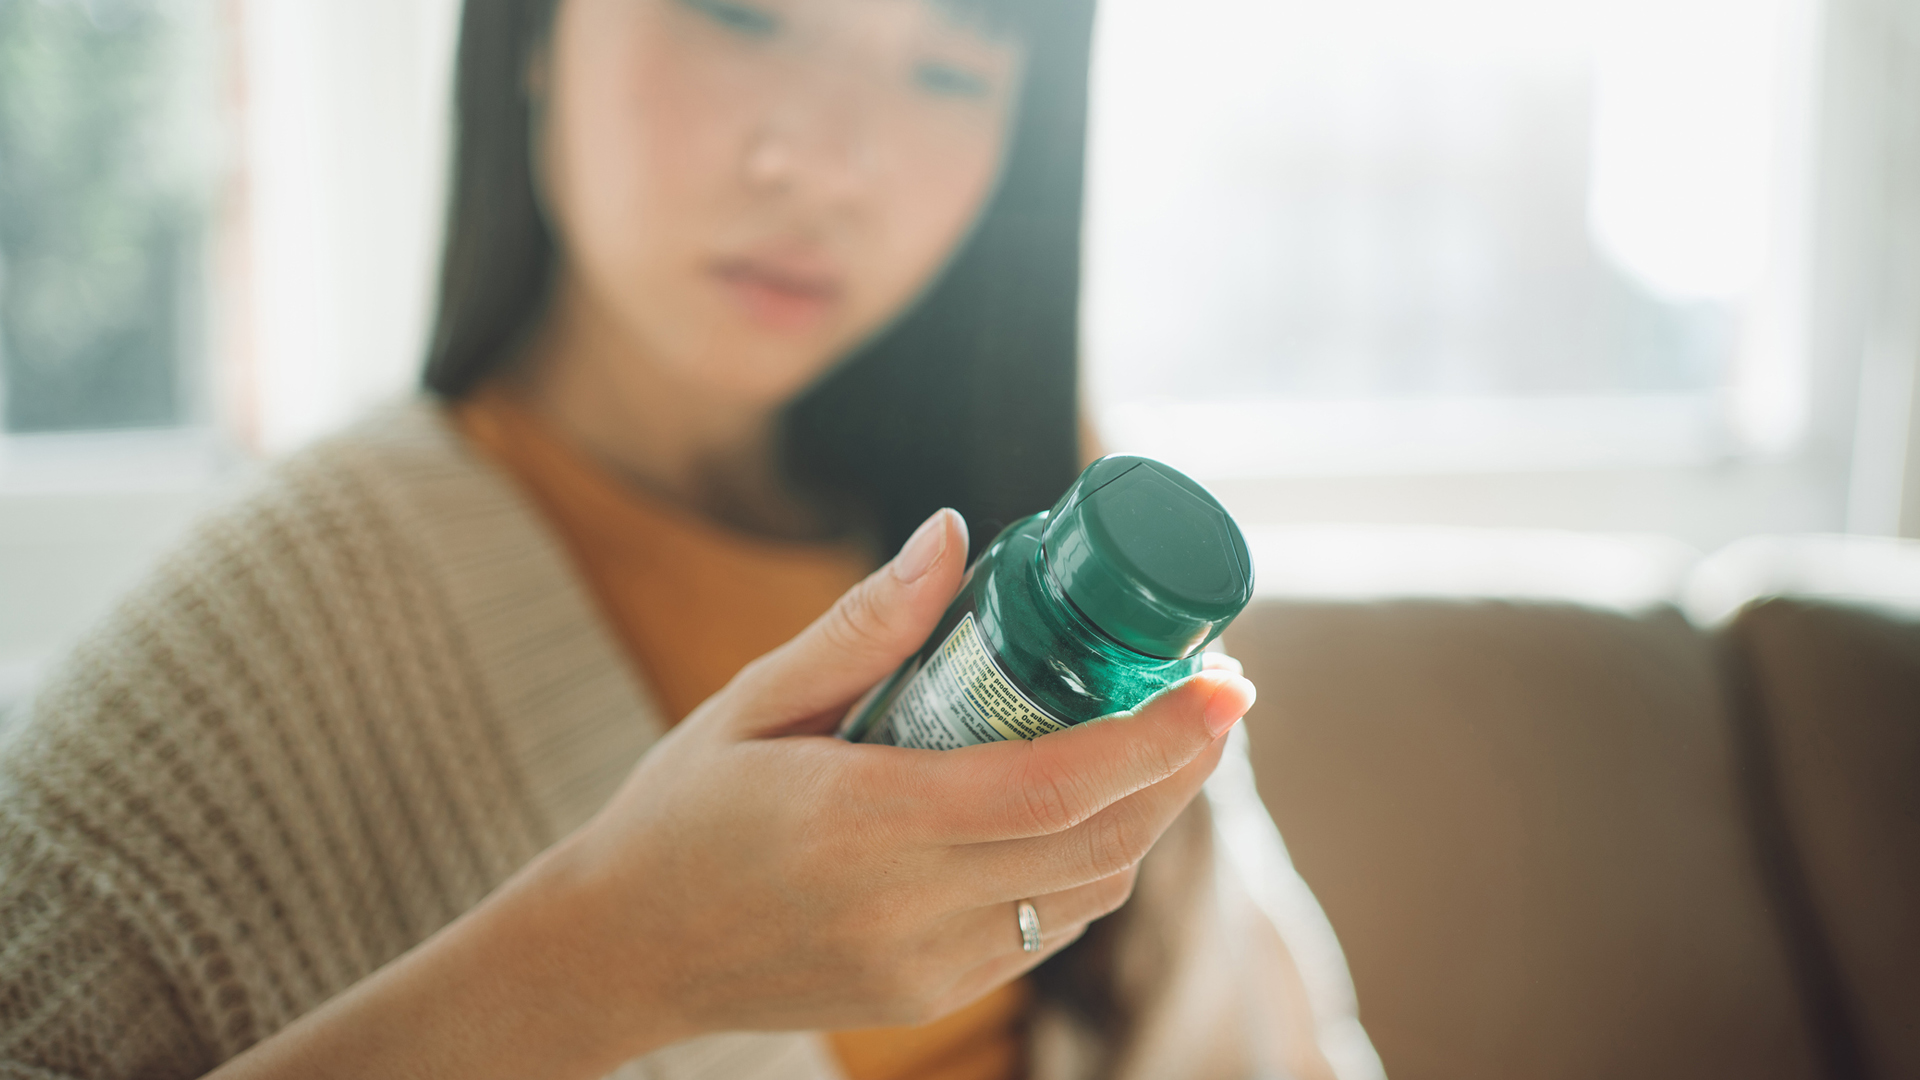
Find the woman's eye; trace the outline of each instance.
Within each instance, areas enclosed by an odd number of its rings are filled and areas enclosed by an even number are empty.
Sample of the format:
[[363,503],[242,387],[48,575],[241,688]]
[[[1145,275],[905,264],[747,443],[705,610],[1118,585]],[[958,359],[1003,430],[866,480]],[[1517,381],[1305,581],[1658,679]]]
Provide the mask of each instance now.
[[773,37],[781,28],[781,21],[775,14],[754,6],[727,0],[681,0],[687,5],[723,27],[745,36],[763,39]]
[[914,82],[924,90],[941,96],[965,98],[984,98],[990,95],[992,87],[986,78],[976,73],[948,63],[928,61],[917,64],[914,70]]

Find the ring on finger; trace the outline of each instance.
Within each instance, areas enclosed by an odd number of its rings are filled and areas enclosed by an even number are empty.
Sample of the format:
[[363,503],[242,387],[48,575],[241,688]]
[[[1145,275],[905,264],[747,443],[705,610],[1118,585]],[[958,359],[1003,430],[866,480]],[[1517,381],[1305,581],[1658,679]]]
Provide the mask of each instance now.
[[1018,903],[1017,918],[1021,939],[1022,952],[1035,953],[1042,949],[1042,938],[1037,911],[1031,901],[1024,900]]

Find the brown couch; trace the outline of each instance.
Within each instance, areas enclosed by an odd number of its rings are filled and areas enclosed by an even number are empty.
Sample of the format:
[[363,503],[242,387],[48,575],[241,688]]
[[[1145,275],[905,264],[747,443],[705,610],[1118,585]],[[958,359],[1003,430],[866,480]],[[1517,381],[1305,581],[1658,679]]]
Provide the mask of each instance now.
[[1920,609],[1788,596],[1754,599],[1729,619],[1698,627],[1668,603],[1632,612],[1534,600],[1455,599],[1336,601],[1263,598],[1233,627],[1228,640],[1262,690],[1248,725],[1259,788],[1346,950],[1366,1027],[1394,1080],[1717,1077],[1784,1078],[1920,1077]]

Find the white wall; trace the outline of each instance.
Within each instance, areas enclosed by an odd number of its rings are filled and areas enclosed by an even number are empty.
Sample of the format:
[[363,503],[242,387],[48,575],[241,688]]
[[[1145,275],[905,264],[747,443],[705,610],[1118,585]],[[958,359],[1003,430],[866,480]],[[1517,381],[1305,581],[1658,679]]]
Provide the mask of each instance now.
[[208,432],[147,432],[97,436],[44,436],[6,441],[0,460],[0,711],[24,694],[45,667],[147,572],[153,561],[176,542],[197,515],[243,482],[250,466]]
[[252,391],[238,403],[261,450],[275,453],[299,444],[413,385],[426,339],[441,231],[452,57],[457,31],[459,0],[246,0],[241,9],[247,88],[244,149],[248,177],[253,335],[241,364],[252,371]]

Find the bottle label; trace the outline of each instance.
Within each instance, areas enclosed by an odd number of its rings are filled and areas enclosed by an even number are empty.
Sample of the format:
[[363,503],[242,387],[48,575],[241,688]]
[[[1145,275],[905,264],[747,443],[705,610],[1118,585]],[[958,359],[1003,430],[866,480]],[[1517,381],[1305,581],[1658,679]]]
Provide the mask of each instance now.
[[913,672],[862,741],[917,748],[946,749],[1009,739],[1031,739],[1070,727],[1029,700],[1007,677],[990,654],[970,611],[918,671]]

